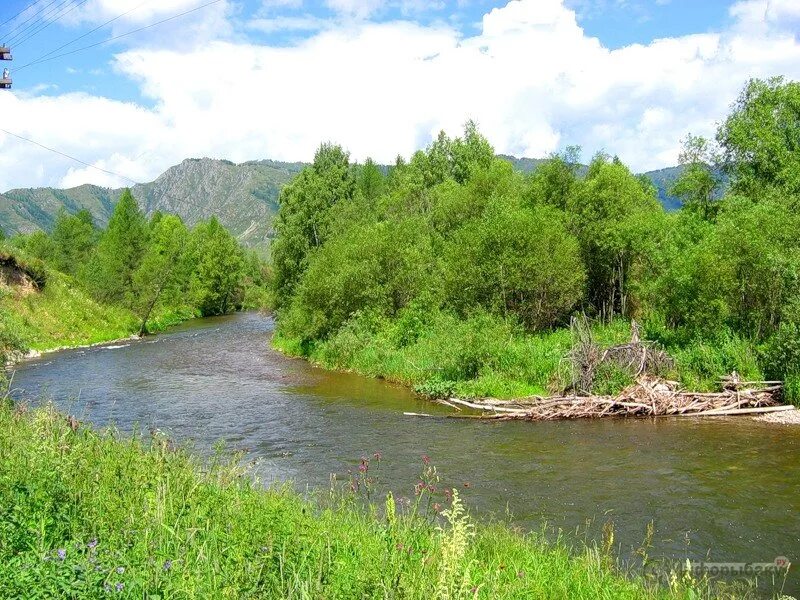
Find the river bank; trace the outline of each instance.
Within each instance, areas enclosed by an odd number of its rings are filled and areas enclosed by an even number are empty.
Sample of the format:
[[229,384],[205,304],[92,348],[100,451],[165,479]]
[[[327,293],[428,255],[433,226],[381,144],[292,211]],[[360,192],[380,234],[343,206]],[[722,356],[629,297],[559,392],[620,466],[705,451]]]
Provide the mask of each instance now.
[[[508,522],[524,530],[542,532],[552,541],[562,535],[567,545],[602,544],[604,528],[613,521],[616,548],[623,561],[636,563],[643,540],[649,539],[649,559],[679,566],[691,561],[769,562],[777,556],[797,557],[800,552],[792,524],[800,507],[795,484],[800,444],[800,429],[742,419],[609,419],[527,422],[408,418],[403,412],[426,412],[444,417],[453,410],[424,400],[403,387],[375,379],[314,368],[306,360],[289,360],[269,350],[268,339],[274,321],[254,312],[187,322],[163,334],[114,349],[100,348],[64,352],[21,363],[15,373],[13,399],[33,406],[48,400],[83,422],[124,432],[161,430],[178,443],[188,443],[200,456],[212,458],[216,444],[225,439],[226,447],[242,451],[266,486],[292,481],[298,489],[327,494],[333,472],[342,483],[359,470],[360,458],[381,454],[381,463],[371,462],[370,474],[378,480],[374,499],[391,490],[396,498],[413,496],[424,454],[437,466],[442,488],[458,488],[473,517],[480,522]],[[786,584],[759,579],[761,598],[781,589],[792,596],[800,596],[800,584],[792,572]]]
[[[366,492],[380,456],[363,459],[358,473],[337,492],[305,500],[286,487],[262,490],[235,460],[219,455],[208,464],[181,450],[172,450],[164,436],[123,438],[112,432],[97,432],[47,407],[28,411],[6,405],[0,408],[0,446],[3,458],[2,505],[9,508],[0,514],[6,541],[0,548],[0,596],[11,597],[28,594],[57,595],[65,589],[87,598],[115,591],[126,597],[190,595],[205,597],[294,597],[298,595],[333,598],[373,597],[428,598],[683,598],[712,597],[703,584],[675,573],[669,588],[619,571],[611,552],[613,537],[603,546],[570,550],[562,543],[551,544],[535,535],[516,533],[501,525],[476,525],[466,513],[457,490],[440,490],[435,468],[420,462],[423,485],[405,499],[390,495],[378,501],[383,508],[365,511],[357,498]],[[13,493],[19,489],[37,489],[36,495]]]

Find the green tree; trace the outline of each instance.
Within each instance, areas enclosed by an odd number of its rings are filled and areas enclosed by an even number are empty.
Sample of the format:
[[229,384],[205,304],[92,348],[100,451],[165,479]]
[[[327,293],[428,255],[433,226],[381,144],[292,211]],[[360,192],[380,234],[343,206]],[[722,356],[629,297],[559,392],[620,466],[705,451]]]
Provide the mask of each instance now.
[[723,167],[731,178],[734,190],[754,198],[763,197],[767,188],[776,187],[794,194],[800,193],[800,82],[785,82],[781,76],[766,80],[752,79],[745,85],[731,113],[718,129],[717,138],[723,152]]
[[225,314],[237,308],[241,300],[242,291],[241,287],[244,270],[244,253],[234,237],[213,217],[208,221],[198,224],[192,232],[190,260],[193,267],[191,279],[191,295],[195,305],[204,316]]
[[419,218],[409,218],[398,222],[380,222],[359,225],[344,229],[330,239],[315,255],[299,286],[292,306],[281,325],[290,334],[309,340],[323,338],[334,332],[358,311],[367,311],[383,316],[391,317],[425,291],[429,292],[438,279],[433,273],[435,263],[429,237],[424,221]]
[[384,174],[372,159],[368,158],[363,166],[359,167],[357,171],[357,182],[358,188],[364,198],[370,202],[374,202],[382,193],[384,188],[385,180]]
[[708,140],[700,136],[694,136],[690,134],[683,140],[683,148],[679,156],[679,163],[684,167],[680,175],[671,188],[669,193],[682,199],[684,208],[698,212],[704,219],[713,219],[717,211],[718,190],[721,183],[719,177],[715,174],[711,165],[716,161]]
[[536,168],[529,178],[526,196],[531,203],[544,203],[565,210],[578,181],[578,171],[580,167],[580,146],[569,146],[564,153],[554,155]]
[[53,266],[62,272],[72,275],[76,275],[84,269],[93,250],[97,239],[97,234],[91,214],[88,210],[83,209],[74,215],[70,215],[63,210],[59,212],[51,235],[55,251],[52,262]]
[[122,302],[129,305],[133,302],[133,275],[139,265],[147,246],[149,229],[147,221],[130,191],[126,189],[122,194],[114,210],[106,230],[101,236],[89,268],[88,279],[91,290],[96,297],[104,301],[113,302]]
[[271,249],[274,272],[273,286],[277,308],[282,308],[291,296],[295,286],[308,266],[308,256],[311,251],[324,243],[330,232],[330,210],[337,203],[352,199],[356,189],[356,182],[349,164],[349,155],[339,146],[324,143],[317,151],[312,165],[306,168],[288,185],[282,191],[280,197],[280,208],[274,225],[278,236]]
[[162,302],[166,301],[174,305],[180,303],[181,288],[187,279],[185,256],[189,234],[187,229],[179,217],[172,215],[161,215],[152,226],[149,243],[138,267],[133,274],[132,280],[135,292],[134,310],[140,320],[140,336],[148,333],[147,324],[155,308]]
[[552,326],[569,312],[582,298],[585,273],[577,240],[565,227],[563,214],[551,207],[541,206],[532,209],[508,207],[500,203],[491,207],[483,218],[472,220],[456,232],[446,247],[444,256],[445,298],[465,316],[478,306],[500,315],[515,315],[528,329],[539,330]]
[[650,245],[653,234],[659,228],[663,210],[650,188],[645,188],[629,170],[617,160],[610,161],[606,156],[600,155],[593,160],[586,176],[570,197],[569,212],[572,222],[571,226],[580,241],[582,257],[587,270],[587,298],[594,311],[609,319],[615,314],[631,315],[638,302],[637,298],[631,298],[632,284]]

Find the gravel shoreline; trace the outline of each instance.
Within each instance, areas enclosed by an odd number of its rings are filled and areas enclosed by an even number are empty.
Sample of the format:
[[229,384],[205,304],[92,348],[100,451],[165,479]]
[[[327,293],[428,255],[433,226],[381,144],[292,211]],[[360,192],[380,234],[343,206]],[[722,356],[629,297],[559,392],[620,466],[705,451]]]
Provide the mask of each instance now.
[[791,425],[800,425],[800,410],[795,409],[769,414],[761,415],[753,418],[757,421],[772,423]]

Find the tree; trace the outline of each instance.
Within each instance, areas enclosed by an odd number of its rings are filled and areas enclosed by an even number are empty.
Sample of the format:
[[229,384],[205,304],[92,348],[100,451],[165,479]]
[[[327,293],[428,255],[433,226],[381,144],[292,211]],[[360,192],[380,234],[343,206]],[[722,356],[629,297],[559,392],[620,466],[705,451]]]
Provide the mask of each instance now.
[[379,197],[383,191],[385,178],[380,169],[371,158],[368,158],[363,166],[357,170],[357,182],[358,188],[364,198],[370,202],[374,202]]
[[241,300],[240,296],[244,265],[244,253],[234,237],[213,217],[208,221],[198,224],[192,232],[190,260],[193,267],[190,289],[194,304],[204,316],[225,314],[234,309]]
[[147,333],[147,324],[153,311],[162,300],[170,298],[175,302],[187,275],[185,255],[189,232],[179,217],[172,215],[162,215],[154,222],[150,235],[150,241],[141,261],[132,278],[135,293],[134,310],[140,320],[140,336]]
[[582,298],[585,273],[577,240],[565,227],[563,214],[551,207],[519,208],[500,203],[491,207],[484,217],[470,221],[454,234],[444,252],[445,294],[448,302],[465,316],[479,306],[502,316],[515,315],[529,330],[541,330],[553,325],[570,311]]
[[101,237],[90,265],[88,277],[90,287],[97,298],[110,302],[123,302],[128,305],[132,304],[133,274],[137,269],[147,246],[149,229],[147,221],[130,191],[126,189],[122,194],[109,221],[108,227]]
[[684,167],[680,175],[671,188],[669,193],[682,199],[684,208],[698,212],[704,218],[709,220],[713,219],[717,211],[718,190],[721,182],[718,176],[714,172],[711,165],[717,161],[711,149],[709,141],[701,136],[693,136],[689,134],[683,141],[683,148],[679,156],[679,163]]
[[305,340],[324,338],[335,331],[358,311],[366,311],[387,317],[393,316],[424,291],[430,291],[438,279],[433,275],[434,261],[429,235],[424,221],[417,217],[394,222],[388,221],[355,225],[344,229],[332,237],[314,256],[298,287],[294,300],[281,325],[284,330]]
[[748,82],[740,94],[730,114],[718,129],[717,138],[723,152],[723,167],[731,178],[734,191],[756,198],[763,196],[767,188],[779,188],[792,194],[800,194],[800,82],[785,82],[781,76],[766,80],[753,79]]
[[587,270],[587,297],[592,309],[609,320],[615,313],[629,316],[636,303],[631,301],[631,282],[645,255],[653,232],[659,229],[659,218],[663,216],[663,209],[650,188],[646,189],[632,173],[617,160],[610,161],[605,155],[599,155],[592,162],[585,178],[570,197],[569,208],[571,227],[580,241],[582,257]]
[[547,204],[563,210],[567,208],[570,198],[578,181],[578,170],[580,166],[580,146],[569,146],[563,154],[555,154],[538,166],[529,178],[528,189],[526,195],[531,203],[538,203]]
[[74,215],[70,215],[63,210],[58,213],[51,236],[54,247],[54,255],[52,261],[53,266],[60,271],[70,275],[77,275],[85,266],[96,242],[97,234],[91,214],[88,210],[83,209]]
[[274,269],[274,290],[277,309],[286,304],[307,266],[309,253],[323,244],[329,235],[329,217],[331,208],[338,203],[352,199],[356,188],[356,182],[349,164],[349,156],[341,147],[324,143],[317,151],[312,165],[306,168],[288,185],[282,191],[280,197],[280,208],[274,224],[278,236],[271,249]]

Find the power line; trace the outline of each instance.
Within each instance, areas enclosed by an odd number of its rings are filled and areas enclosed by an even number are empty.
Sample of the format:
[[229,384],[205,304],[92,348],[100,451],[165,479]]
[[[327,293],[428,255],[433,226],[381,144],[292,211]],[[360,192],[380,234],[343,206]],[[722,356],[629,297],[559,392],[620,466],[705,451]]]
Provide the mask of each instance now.
[[29,31],[36,28],[44,22],[46,18],[62,9],[66,5],[74,1],[72,0],[63,0],[56,7],[46,12],[42,11],[39,18],[20,31],[13,35],[7,42],[9,45],[18,43],[19,41],[24,39],[29,35]]
[[[134,185],[139,185],[139,183],[132,179],[119,173],[98,167],[73,156],[53,148],[44,145],[31,139],[27,138],[4,129],[0,128],[0,131],[19,139],[37,146],[48,151],[69,159],[85,166],[107,174],[115,176],[129,182]],[[180,198],[165,193],[160,196],[161,199],[169,199],[182,204],[187,208],[202,208],[199,204],[194,204],[186,199]]]
[[70,55],[102,45],[165,23],[184,16],[223,1],[224,0],[213,0],[202,5],[159,21],[110,38],[99,42],[64,53],[60,55],[33,61],[15,69],[15,73],[29,66],[46,62]]
[[21,15],[26,11],[35,5],[41,0],[35,0],[31,4],[21,10],[16,14],[2,23],[1,22],[0,27],[3,27]]
[[137,183],[136,181],[118,173],[98,167],[73,156],[47,146],[28,138],[0,128],[1,131],[9,135],[37,146],[46,150],[62,156],[88,167],[120,178],[135,184]]
[[54,23],[58,21],[67,15],[87,2],[87,0],[82,0],[72,6],[72,7],[58,15],[56,18],[49,21],[43,26],[38,29],[32,33],[24,39],[16,43],[16,48],[25,43],[33,37]]
[[51,0],[47,5],[41,7],[25,20],[19,23],[12,29],[6,33],[6,37],[10,36],[17,37],[14,33],[26,24],[33,20],[38,19],[42,14],[46,10],[51,6],[59,0]]
[[88,32],[81,35],[51,51],[33,60],[28,64],[34,64],[49,56],[50,56],[71,45],[77,41],[84,38],[101,29],[121,18],[140,8],[152,0],[145,0],[135,7],[99,25]]

